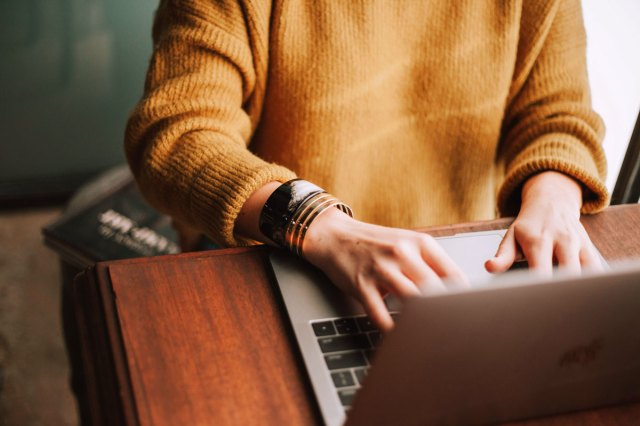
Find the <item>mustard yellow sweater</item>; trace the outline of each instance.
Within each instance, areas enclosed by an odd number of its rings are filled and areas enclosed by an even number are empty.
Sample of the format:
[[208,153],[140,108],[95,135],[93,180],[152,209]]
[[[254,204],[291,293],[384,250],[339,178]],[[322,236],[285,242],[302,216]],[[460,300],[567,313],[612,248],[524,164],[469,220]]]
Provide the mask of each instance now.
[[226,246],[248,243],[233,234],[234,221],[245,200],[255,190],[271,180],[285,181],[297,175],[322,187],[350,205],[360,220],[398,227],[412,227],[493,218],[497,213],[514,214],[519,208],[520,187],[530,175],[550,168],[573,176],[583,184],[585,214],[605,207],[608,197],[603,181],[607,169],[601,145],[604,125],[591,108],[585,64],[585,38],[579,0],[510,0],[491,2],[469,0],[265,1],[165,0],[158,9],[154,30],[154,47],[143,98],[132,114],[126,130],[126,156],[141,188],[154,206],[196,227]]

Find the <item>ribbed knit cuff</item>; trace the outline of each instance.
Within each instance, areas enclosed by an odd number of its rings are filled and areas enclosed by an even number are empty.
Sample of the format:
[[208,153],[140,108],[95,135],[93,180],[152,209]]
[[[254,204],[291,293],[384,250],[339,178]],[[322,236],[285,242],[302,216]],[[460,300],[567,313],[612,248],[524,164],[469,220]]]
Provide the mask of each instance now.
[[586,214],[595,213],[605,208],[609,202],[609,194],[604,182],[606,166],[604,158],[599,158],[598,164],[589,150],[579,141],[570,135],[562,134],[551,134],[545,136],[529,146],[513,159],[507,168],[504,180],[498,193],[498,208],[502,216],[512,216],[517,214],[520,208],[522,186],[529,177],[544,171],[557,171],[572,177],[581,184],[583,191],[583,202],[581,213]]
[[150,166],[143,168],[148,172],[154,171],[154,175],[146,175],[142,180],[148,188],[147,192],[155,198],[158,206],[173,206],[165,209],[204,232],[218,244],[229,247],[255,244],[255,241],[237,236],[233,233],[236,218],[245,202],[253,192],[268,183],[274,181],[286,182],[296,177],[295,173],[281,166],[269,163],[252,154],[242,143],[232,143],[213,132],[192,132],[182,137],[180,149],[173,149],[170,155],[164,154],[152,157]]
[[249,165],[243,162],[238,162],[236,168],[231,169],[229,173],[222,175],[215,166],[209,167],[202,171],[194,183],[194,190],[191,197],[192,212],[199,222],[203,224],[206,233],[215,241],[229,247],[252,245],[257,243],[255,241],[233,234],[235,222],[243,205],[253,192],[268,183],[275,181],[284,182],[296,178],[296,174],[285,168],[277,165],[266,163]]

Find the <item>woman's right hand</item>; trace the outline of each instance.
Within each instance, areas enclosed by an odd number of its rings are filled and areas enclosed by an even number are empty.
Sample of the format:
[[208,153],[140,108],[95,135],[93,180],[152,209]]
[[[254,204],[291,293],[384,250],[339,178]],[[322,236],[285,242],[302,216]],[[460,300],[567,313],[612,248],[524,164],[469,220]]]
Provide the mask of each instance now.
[[423,291],[441,291],[445,289],[442,279],[450,280],[467,286],[467,279],[461,270],[449,257],[436,240],[427,234],[406,230],[373,225],[356,220],[332,207],[316,218],[308,229],[303,246],[304,258],[323,271],[334,284],[360,301],[371,319],[383,331],[392,329],[393,321],[382,298],[388,293],[404,298],[416,295]]
[[[304,258],[322,270],[334,284],[360,301],[376,326],[385,331],[392,328],[393,322],[382,297],[389,293],[404,298],[421,293],[419,289],[426,291],[441,291],[445,289],[442,279],[446,279],[467,286],[467,278],[433,238],[425,234],[407,230],[379,226],[357,221],[335,208],[329,208],[314,219],[305,235],[302,249]],[[235,224],[235,232],[245,237],[273,244],[260,231],[258,226],[260,213],[269,196],[280,186],[280,182],[270,182],[255,191],[244,204]]]

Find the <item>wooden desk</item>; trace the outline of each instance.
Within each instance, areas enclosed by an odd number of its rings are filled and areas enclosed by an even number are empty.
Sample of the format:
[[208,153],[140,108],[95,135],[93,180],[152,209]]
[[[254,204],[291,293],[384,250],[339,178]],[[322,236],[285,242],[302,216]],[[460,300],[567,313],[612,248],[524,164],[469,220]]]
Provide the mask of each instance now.
[[[88,270],[75,281],[74,298],[82,342],[83,365],[93,424],[157,425],[264,424],[316,424],[321,419],[268,264],[268,248],[246,248],[101,263]],[[583,223],[606,260],[640,256],[640,205],[613,207],[596,216],[583,218]],[[640,403],[517,423],[554,425],[559,424],[640,424]],[[508,226],[509,220],[494,221],[425,229],[433,235],[439,236],[475,230],[498,229]]]

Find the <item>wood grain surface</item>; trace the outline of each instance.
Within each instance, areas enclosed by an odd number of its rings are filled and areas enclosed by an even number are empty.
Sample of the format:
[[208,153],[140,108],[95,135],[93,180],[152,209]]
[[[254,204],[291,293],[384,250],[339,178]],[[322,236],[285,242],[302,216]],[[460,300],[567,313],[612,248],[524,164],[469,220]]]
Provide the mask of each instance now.
[[[87,376],[100,374],[117,384],[106,388],[119,403],[110,405],[111,409],[125,411],[117,419],[126,424],[159,425],[250,425],[254,424],[293,425],[317,424],[321,419],[266,258],[269,249],[263,247],[226,250],[103,263],[78,282],[78,287],[84,287],[84,297],[99,297],[103,312],[97,309],[82,314],[102,316],[92,323],[108,336],[98,345],[110,353],[111,361],[102,361],[99,366],[87,369]],[[604,257],[609,260],[640,256],[640,205],[611,207],[599,215],[582,218],[583,222]],[[623,425],[640,424],[640,404],[631,404],[512,424],[529,425]],[[510,222],[509,218],[494,221],[428,228],[423,230],[437,236],[480,230],[506,228]],[[94,286],[100,282],[101,294],[86,290],[86,286]],[[85,351],[88,358],[96,356],[96,348]],[[110,398],[95,392],[94,398]],[[80,295],[78,303],[88,303]]]
[[163,259],[157,262],[137,264],[134,269],[127,265],[112,265],[109,269],[116,299],[133,391],[141,425],[164,425],[247,424],[311,424],[319,417],[308,402],[309,390],[295,351],[291,350],[289,335],[282,316],[282,307],[269,283],[271,279],[265,257],[266,250],[213,253],[207,256],[191,256]]

